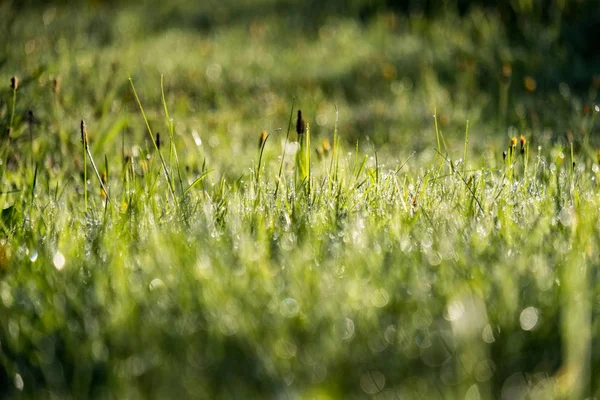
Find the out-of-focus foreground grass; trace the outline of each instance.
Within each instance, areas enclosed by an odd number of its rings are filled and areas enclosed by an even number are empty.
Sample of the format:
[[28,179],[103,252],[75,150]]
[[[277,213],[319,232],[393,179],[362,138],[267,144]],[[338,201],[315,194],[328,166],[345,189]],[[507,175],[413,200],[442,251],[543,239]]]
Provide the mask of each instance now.
[[[598,348],[600,296],[599,155],[597,90],[600,86],[598,57],[590,45],[600,11],[593,1],[514,1],[508,6],[474,2],[396,2],[207,1],[195,6],[183,1],[39,3],[31,0],[0,3],[0,161],[0,397],[119,398],[227,398],[280,397],[303,398],[581,398],[600,394],[600,353]],[[301,108],[309,129],[299,135],[294,130],[296,111]],[[89,153],[82,144],[80,120],[86,120]],[[262,132],[275,131],[268,138],[261,152],[256,147]],[[132,83],[148,120],[146,126]]]

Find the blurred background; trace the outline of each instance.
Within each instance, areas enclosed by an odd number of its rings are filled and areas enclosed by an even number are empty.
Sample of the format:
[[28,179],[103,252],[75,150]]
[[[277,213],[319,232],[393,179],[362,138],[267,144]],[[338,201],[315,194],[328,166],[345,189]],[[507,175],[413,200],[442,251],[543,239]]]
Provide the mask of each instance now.
[[[580,140],[587,134],[600,79],[600,58],[595,38],[600,36],[600,7],[597,1],[569,0],[516,0],[507,2],[454,0],[426,1],[349,0],[345,1],[252,0],[162,1],[2,1],[0,8],[4,21],[0,29],[0,73],[6,83],[14,73],[38,84],[26,85],[23,91],[46,93],[54,77],[60,77],[65,117],[72,118],[73,126],[83,117],[101,131],[115,130],[115,116],[125,118],[117,121],[131,131],[132,142],[141,126],[126,77],[130,74],[138,86],[151,118],[161,120],[160,74],[164,74],[166,92],[180,139],[192,147],[198,143],[192,132],[206,144],[203,154],[210,158],[220,157],[216,148],[250,161],[244,149],[255,144],[260,131],[286,126],[293,97],[319,138],[331,138],[337,105],[341,132],[346,143],[367,142],[392,155],[427,150],[435,139],[432,116],[435,110],[449,149],[461,149],[467,119],[473,133],[473,146],[504,146],[508,136],[527,135],[533,142]],[[489,150],[498,157],[497,147]],[[41,118],[45,107],[38,107]]]

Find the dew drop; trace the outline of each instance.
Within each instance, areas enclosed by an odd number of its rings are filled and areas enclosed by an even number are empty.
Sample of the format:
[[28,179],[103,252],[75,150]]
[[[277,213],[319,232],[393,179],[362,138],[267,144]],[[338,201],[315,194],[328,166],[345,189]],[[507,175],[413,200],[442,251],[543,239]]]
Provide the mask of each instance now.
[[539,311],[533,307],[526,307],[520,315],[520,324],[522,329],[526,331],[530,331],[534,329],[538,322]]
[[291,318],[295,317],[298,313],[300,308],[298,303],[295,299],[291,298],[285,298],[281,303],[280,307],[280,311],[283,316],[287,318]]
[[18,374],[15,374],[14,381],[15,387],[20,391],[22,391],[24,387],[24,382],[20,374],[16,373]]
[[64,255],[59,251],[57,251],[53,258],[53,263],[56,269],[60,271],[61,270],[64,268],[65,262],[66,261]]

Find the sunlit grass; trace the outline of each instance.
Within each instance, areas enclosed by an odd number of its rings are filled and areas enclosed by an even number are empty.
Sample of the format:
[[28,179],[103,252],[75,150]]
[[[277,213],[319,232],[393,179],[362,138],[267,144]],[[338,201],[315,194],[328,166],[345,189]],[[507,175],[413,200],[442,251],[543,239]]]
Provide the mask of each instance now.
[[[503,33],[498,21],[473,13],[463,18],[450,13],[427,26],[422,18],[384,14],[365,25],[341,17],[328,19],[312,36],[285,30],[295,26],[277,15],[197,33],[184,20],[162,32],[149,31],[134,7],[117,13],[101,8],[94,18],[69,21],[78,11],[49,8],[15,19],[9,37],[25,43],[5,43],[8,66],[0,65],[6,88],[0,92],[0,121],[12,133],[2,137],[0,241],[0,397],[147,398],[363,398],[582,398],[599,394],[600,354],[597,350],[600,224],[595,86],[580,97],[564,89],[539,96],[519,80],[527,74],[518,61],[510,76],[490,74],[487,67],[501,71],[506,60],[497,60],[496,51],[513,51],[509,44],[490,38]],[[9,68],[19,69],[19,85],[12,84]],[[68,36],[96,26],[96,34]],[[573,131],[565,137],[558,133],[566,125]]]

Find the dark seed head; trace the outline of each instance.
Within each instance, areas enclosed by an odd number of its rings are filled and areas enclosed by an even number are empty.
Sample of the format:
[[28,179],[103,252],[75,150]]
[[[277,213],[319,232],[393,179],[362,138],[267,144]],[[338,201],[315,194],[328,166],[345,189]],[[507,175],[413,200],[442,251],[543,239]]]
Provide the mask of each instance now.
[[57,94],[60,92],[61,85],[61,81],[59,77],[55,77],[53,80],[53,91],[56,95]]
[[83,144],[87,146],[88,144],[87,129],[86,124],[84,120],[81,120],[81,139]]
[[160,150],[161,144],[160,135],[158,132],[156,135],[156,145],[158,149],[159,150]]
[[503,151],[502,156],[504,161],[505,159],[506,161],[507,155],[507,151]]
[[258,146],[259,150],[260,150],[265,142],[267,137],[267,133],[266,131],[262,131],[260,136],[259,139],[259,144]]
[[306,125],[305,122],[302,117],[302,113],[301,110],[298,110],[297,118],[296,131],[298,135],[304,134],[306,129]]
[[16,90],[17,89],[18,89],[19,84],[19,80],[17,76],[13,76],[12,78],[11,76],[11,88]]

